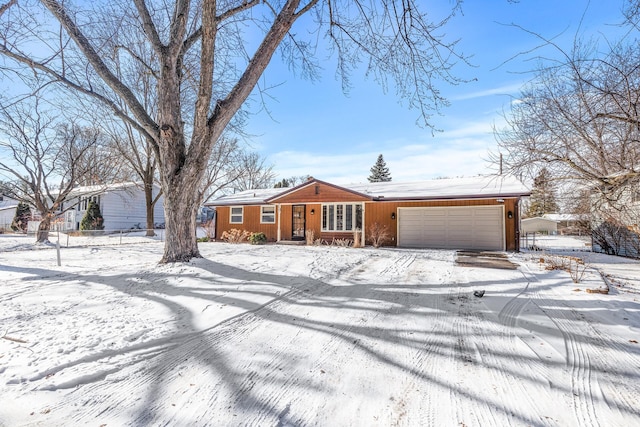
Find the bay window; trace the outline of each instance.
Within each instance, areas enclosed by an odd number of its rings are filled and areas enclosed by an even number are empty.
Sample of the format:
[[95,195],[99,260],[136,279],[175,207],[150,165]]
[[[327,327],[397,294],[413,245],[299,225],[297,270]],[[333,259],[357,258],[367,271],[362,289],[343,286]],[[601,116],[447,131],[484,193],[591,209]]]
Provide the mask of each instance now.
[[322,232],[352,232],[357,229],[362,229],[362,204],[358,203],[336,203],[332,204],[322,204]]

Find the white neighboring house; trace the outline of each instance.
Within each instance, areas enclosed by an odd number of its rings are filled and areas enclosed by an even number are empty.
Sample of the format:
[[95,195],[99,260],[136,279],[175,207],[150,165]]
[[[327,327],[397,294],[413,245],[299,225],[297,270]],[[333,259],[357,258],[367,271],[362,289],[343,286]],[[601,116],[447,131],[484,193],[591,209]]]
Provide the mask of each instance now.
[[553,219],[545,217],[540,217],[526,218],[521,220],[521,233],[544,233],[553,235],[557,234],[558,228],[558,221]]
[[640,179],[637,174],[618,174],[619,179],[625,179],[626,183],[614,191],[602,188],[597,192],[593,192],[591,198],[591,223],[593,246],[593,251],[635,258],[640,258]]
[[2,194],[0,194],[0,231],[5,230],[9,230],[10,228],[16,213],[16,209],[19,203],[18,201]]
[[[128,230],[134,228],[146,228],[146,212],[144,191],[141,183],[127,182],[123,183],[95,186],[79,187],[74,189],[64,204],[63,209],[68,206],[74,206],[64,212],[64,223],[63,227],[64,231],[79,230],[81,221],[86,212],[90,201],[98,202],[104,221],[104,230]],[[163,197],[161,196],[154,206],[154,223],[159,224],[164,224],[165,220],[164,214]],[[153,195],[156,196],[160,190],[158,186],[154,185]]]
[[552,214],[544,214],[543,217],[557,222],[557,225],[559,234],[576,234],[576,230],[579,235],[581,230],[579,226],[580,223],[585,223],[585,224],[590,222],[590,215],[572,214],[561,214],[556,213]]

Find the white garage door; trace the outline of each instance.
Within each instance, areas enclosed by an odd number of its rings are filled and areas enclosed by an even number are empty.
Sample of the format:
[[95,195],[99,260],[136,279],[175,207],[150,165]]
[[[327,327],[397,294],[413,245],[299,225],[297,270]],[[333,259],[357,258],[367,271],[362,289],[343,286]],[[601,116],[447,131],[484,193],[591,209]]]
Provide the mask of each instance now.
[[472,207],[440,207],[418,208],[398,208],[398,246],[405,247],[458,249],[483,250],[504,250],[504,219],[503,206],[474,206]]

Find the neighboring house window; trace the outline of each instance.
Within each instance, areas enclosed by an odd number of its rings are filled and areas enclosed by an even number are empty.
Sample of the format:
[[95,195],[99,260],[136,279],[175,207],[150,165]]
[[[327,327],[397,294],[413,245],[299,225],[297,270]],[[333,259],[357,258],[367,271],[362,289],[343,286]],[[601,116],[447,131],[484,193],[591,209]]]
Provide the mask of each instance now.
[[230,210],[230,223],[233,224],[242,224],[243,222],[243,207],[231,207]]
[[349,232],[358,229],[362,229],[362,204],[351,203],[353,204],[326,204],[322,206],[322,231],[328,232],[341,231]]
[[87,211],[89,202],[93,201],[94,202],[99,206],[100,206],[100,196],[98,195],[96,196],[84,197],[82,198],[78,207],[78,211],[79,210]]
[[269,224],[273,224],[276,222],[275,219],[275,206],[262,206],[261,209],[261,223]]

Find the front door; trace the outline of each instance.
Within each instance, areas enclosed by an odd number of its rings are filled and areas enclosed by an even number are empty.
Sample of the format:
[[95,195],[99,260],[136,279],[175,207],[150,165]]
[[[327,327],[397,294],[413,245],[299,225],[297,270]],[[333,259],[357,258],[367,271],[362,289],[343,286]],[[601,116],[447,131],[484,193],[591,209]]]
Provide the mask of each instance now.
[[305,221],[305,217],[306,205],[292,205],[292,240],[305,240],[305,230],[306,226]]

